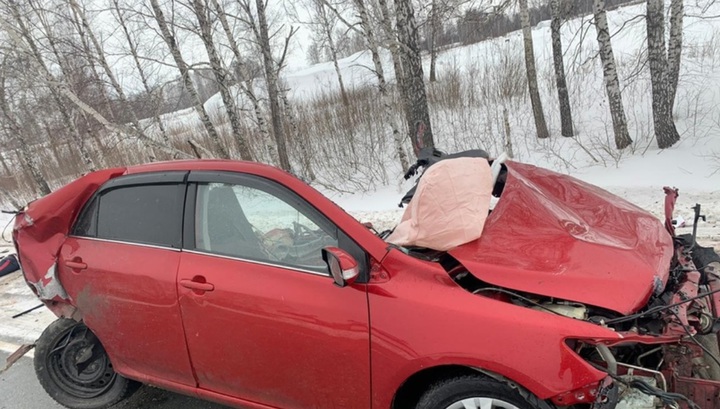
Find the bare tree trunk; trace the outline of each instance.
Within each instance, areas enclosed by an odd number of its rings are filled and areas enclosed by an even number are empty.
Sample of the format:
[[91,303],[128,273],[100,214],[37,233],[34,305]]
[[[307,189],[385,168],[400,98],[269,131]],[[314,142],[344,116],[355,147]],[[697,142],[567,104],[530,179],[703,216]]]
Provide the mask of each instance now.
[[149,138],[140,125],[139,120],[134,110],[128,100],[123,89],[105,58],[104,51],[101,45],[90,26],[84,11],[77,3],[76,0],[68,0],[74,12],[78,15],[85,30],[85,34],[90,40],[95,50],[95,55],[109,80],[120,101],[128,110],[130,114],[130,120],[136,133],[141,141],[149,151],[151,159],[155,158],[152,145],[148,142]]
[[402,110],[404,114],[407,128],[411,134],[414,127],[411,112],[412,110],[409,104],[409,98],[407,95],[407,83],[405,74],[402,65],[401,47],[396,32],[393,28],[390,10],[386,0],[377,0],[381,12],[382,24],[387,36],[390,40],[389,46],[392,58],[396,85],[398,89],[402,105]]
[[190,75],[189,68],[187,64],[184,60],[174,37],[168,26],[161,8],[159,7],[158,0],[150,0],[156,22],[158,23],[163,39],[167,45],[181,75],[183,82],[185,88],[195,103],[194,108],[201,120],[220,157],[229,160],[230,156],[221,140],[203,104],[198,95],[197,91]]
[[[148,96],[152,96],[152,90],[149,84],[147,76],[144,69],[141,65],[137,46],[131,36],[126,22],[120,7],[119,4],[119,0],[113,0],[113,4],[120,24],[129,47],[136,68],[137,68],[144,90]],[[157,125],[160,132],[160,136],[163,143],[170,147],[171,143],[164,125],[156,109],[153,113],[153,120]],[[176,154],[172,157],[177,158],[180,156]]]
[[407,170],[409,166],[407,155],[402,145],[402,136],[395,120],[393,105],[391,97],[388,90],[384,72],[379,53],[379,46],[374,32],[363,0],[354,0],[359,13],[362,27],[370,49],[376,76],[378,80],[378,89],[380,93],[386,120],[390,125],[392,130],[394,147],[403,172]]
[[630,145],[632,141],[628,131],[618,76],[615,65],[615,59],[612,47],[606,13],[604,0],[594,0],[593,5],[597,36],[600,50],[600,54],[608,99],[613,125],[616,148],[622,149]]
[[523,36],[525,61],[528,86],[535,123],[538,138],[546,138],[550,137],[544,115],[538,86],[533,44],[529,13],[527,0],[519,0],[519,7]]
[[4,63],[0,70],[0,110],[5,118],[5,123],[9,130],[9,134],[20,144],[20,155],[23,166],[30,174],[32,178],[38,187],[42,195],[48,195],[51,191],[48,184],[38,166],[35,155],[31,152],[26,139],[19,124],[10,108],[6,97],[5,78],[5,68]]
[[350,102],[346,91],[340,68],[339,69],[337,48],[334,40],[332,31],[333,29],[333,24],[328,17],[325,8],[325,4],[323,0],[314,0],[313,3],[317,15],[320,19],[320,24],[325,35],[328,47],[330,51],[339,84],[342,101],[345,106],[349,106]]
[[553,60],[561,119],[561,134],[565,137],[570,137],[574,136],[572,115],[566,79],[561,38],[561,29],[562,23],[559,6],[559,0],[550,0],[551,11],[552,15],[551,26],[551,32],[553,56]]
[[[300,140],[298,141],[301,154],[301,165],[304,171],[305,178],[311,182],[316,180],[316,176],[313,169],[313,159],[309,150],[306,141],[309,139],[303,138],[306,140]],[[279,85],[280,89],[280,95],[282,99],[284,115],[286,117],[293,135],[299,136],[299,130],[297,118],[293,113],[293,109],[287,94],[287,89],[285,89]]]
[[[45,32],[48,44],[56,59],[62,75],[67,79],[71,78],[73,74],[68,68],[67,59],[61,54],[57,48],[55,36],[42,11],[33,2],[29,2],[38,17]],[[77,128],[75,120],[59,98],[55,98],[62,116],[64,110],[68,116],[68,121],[76,130],[72,135],[80,150],[81,156],[87,165],[91,157],[86,145],[86,140]],[[108,109],[112,110],[110,99],[95,68],[94,62],[90,54],[89,46],[85,47],[85,40],[83,35],[81,38],[88,63],[92,65],[91,71],[94,78],[98,84]],[[99,139],[98,133],[94,131],[88,116],[85,112],[80,111],[79,115],[86,124],[87,131],[89,136],[94,139]],[[95,159],[91,162],[100,162],[101,166],[104,165],[104,158],[101,153],[100,155],[95,155]],[[94,169],[96,163],[93,163],[91,169]],[[56,91],[52,91],[54,95]]]
[[[253,87],[252,79],[247,67],[242,58],[239,47],[236,41],[227,19],[226,13],[217,0],[211,0],[217,16],[220,22],[229,44],[235,58],[239,73],[238,85],[243,93],[248,97],[252,104],[258,128],[263,137],[270,141],[270,133],[267,127],[267,122],[260,106],[259,100],[255,94]],[[277,157],[277,151],[271,153],[273,157]]]
[[503,122],[505,137],[505,147],[504,145],[505,152],[510,158],[514,158],[514,152],[512,143],[511,132],[509,117],[508,109],[504,105],[503,110]]
[[429,82],[436,82],[436,60],[437,58],[436,41],[438,26],[440,24],[437,9],[437,0],[432,0],[431,6],[430,23],[430,36],[429,41],[430,61],[430,65]]
[[206,7],[203,0],[193,0],[193,6],[198,23],[202,40],[209,58],[211,67],[219,89],[230,123],[233,134],[238,147],[241,159],[248,161],[253,159],[247,142],[242,134],[242,130],[235,100],[230,91],[228,78],[217,51],[213,40],[211,24],[207,15]]
[[266,3],[262,0],[256,0],[257,15],[258,21],[258,38],[262,52],[264,69],[270,107],[273,131],[277,147],[280,167],[285,171],[292,172],[287,150],[285,133],[283,128],[282,113],[280,105],[280,100],[277,73],[272,55],[268,26],[265,9]]
[[[33,37],[27,27],[14,0],[10,0],[8,3],[20,30],[20,35],[25,41],[34,60],[34,64],[40,70],[39,74],[47,79],[50,86],[51,93],[65,124],[74,138],[80,152],[83,161],[87,169],[91,171],[95,170],[95,164],[90,154],[87,150],[82,136],[78,130],[71,116],[60,97],[60,94],[67,95],[67,88],[57,84],[48,68],[41,54]],[[24,47],[21,43],[23,40],[15,37],[16,47]],[[7,30],[9,35],[13,36],[14,31],[11,29]]]
[[[111,121],[115,122],[114,110],[111,99],[103,82],[96,68],[95,61],[91,48],[87,40],[82,23],[78,21],[77,13],[73,9],[73,25],[75,25],[81,41],[83,51],[88,62],[91,66],[90,71],[93,78],[96,82],[106,105],[107,112],[107,116]],[[52,38],[50,27],[47,26],[47,23],[42,16],[41,20],[49,38]],[[58,55],[58,51],[53,48],[56,56]],[[60,61],[59,56],[57,61]]]
[[666,56],[664,30],[664,0],[647,0],[647,16],[646,20],[648,47],[648,59],[651,76],[653,119],[655,135],[659,148],[664,149],[669,147],[676,143],[680,138],[672,117],[672,106],[669,98],[668,63]]
[[671,109],[674,107],[679,79],[680,66],[681,64],[683,27],[684,7],[683,0],[672,0],[670,6],[670,30],[668,46],[668,98]]
[[421,55],[418,45],[418,34],[414,14],[410,0],[395,0],[397,26],[401,48],[401,59],[406,79],[408,105],[411,109],[412,125],[410,136],[417,155],[422,148],[434,148],[434,142],[428,106],[424,78]]

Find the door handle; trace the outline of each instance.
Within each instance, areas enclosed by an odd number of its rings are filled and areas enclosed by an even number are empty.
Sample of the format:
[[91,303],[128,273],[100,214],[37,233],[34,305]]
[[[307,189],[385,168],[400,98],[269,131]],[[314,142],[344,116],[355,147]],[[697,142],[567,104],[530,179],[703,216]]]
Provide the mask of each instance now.
[[194,280],[182,279],[179,284],[186,288],[198,291],[214,291],[214,285],[210,283],[195,281]]
[[69,260],[64,263],[66,266],[72,269],[79,270],[83,270],[87,268],[87,264],[81,261],[83,260],[80,259],[76,259],[72,260]]

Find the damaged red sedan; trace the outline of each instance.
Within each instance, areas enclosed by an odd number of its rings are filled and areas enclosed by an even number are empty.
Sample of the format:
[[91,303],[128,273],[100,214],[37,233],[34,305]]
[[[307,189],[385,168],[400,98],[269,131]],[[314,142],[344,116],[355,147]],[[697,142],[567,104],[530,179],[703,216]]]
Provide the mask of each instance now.
[[[634,205],[576,179],[522,163],[495,161],[491,182],[483,185],[500,199],[484,219],[479,237],[447,249],[397,243],[363,225],[306,183],[276,168],[255,163],[208,160],[159,163],[93,172],[30,204],[15,217],[14,240],[26,280],[38,297],[59,317],[38,339],[34,365],[41,384],[55,400],[71,408],[105,408],[123,400],[140,382],[237,407],[258,408],[511,409],[669,407],[720,409],[720,363],[717,359],[720,306],[720,259],[712,250],[699,247],[692,237],[676,237],[668,218],[667,226]],[[446,203],[414,205],[408,226],[421,227],[424,208],[435,206],[444,214],[462,210]],[[668,190],[668,214],[677,192]],[[450,177],[455,184],[478,182]],[[483,157],[473,161],[490,166]]]

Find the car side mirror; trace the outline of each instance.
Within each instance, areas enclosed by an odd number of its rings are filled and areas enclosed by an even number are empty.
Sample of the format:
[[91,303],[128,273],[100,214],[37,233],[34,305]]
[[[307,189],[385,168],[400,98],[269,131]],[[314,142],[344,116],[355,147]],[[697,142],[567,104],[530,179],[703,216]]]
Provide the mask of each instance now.
[[322,257],[328,266],[329,271],[336,285],[340,287],[344,287],[355,282],[360,272],[359,264],[348,252],[336,247],[326,247],[322,249]]

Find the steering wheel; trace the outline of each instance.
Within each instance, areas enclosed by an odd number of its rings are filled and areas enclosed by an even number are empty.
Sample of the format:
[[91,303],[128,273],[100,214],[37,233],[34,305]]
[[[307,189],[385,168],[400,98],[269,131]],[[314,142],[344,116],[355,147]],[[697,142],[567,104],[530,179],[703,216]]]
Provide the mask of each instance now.
[[308,241],[313,240],[320,236],[318,232],[308,227],[301,223],[293,221],[294,239],[295,243],[300,243]]

